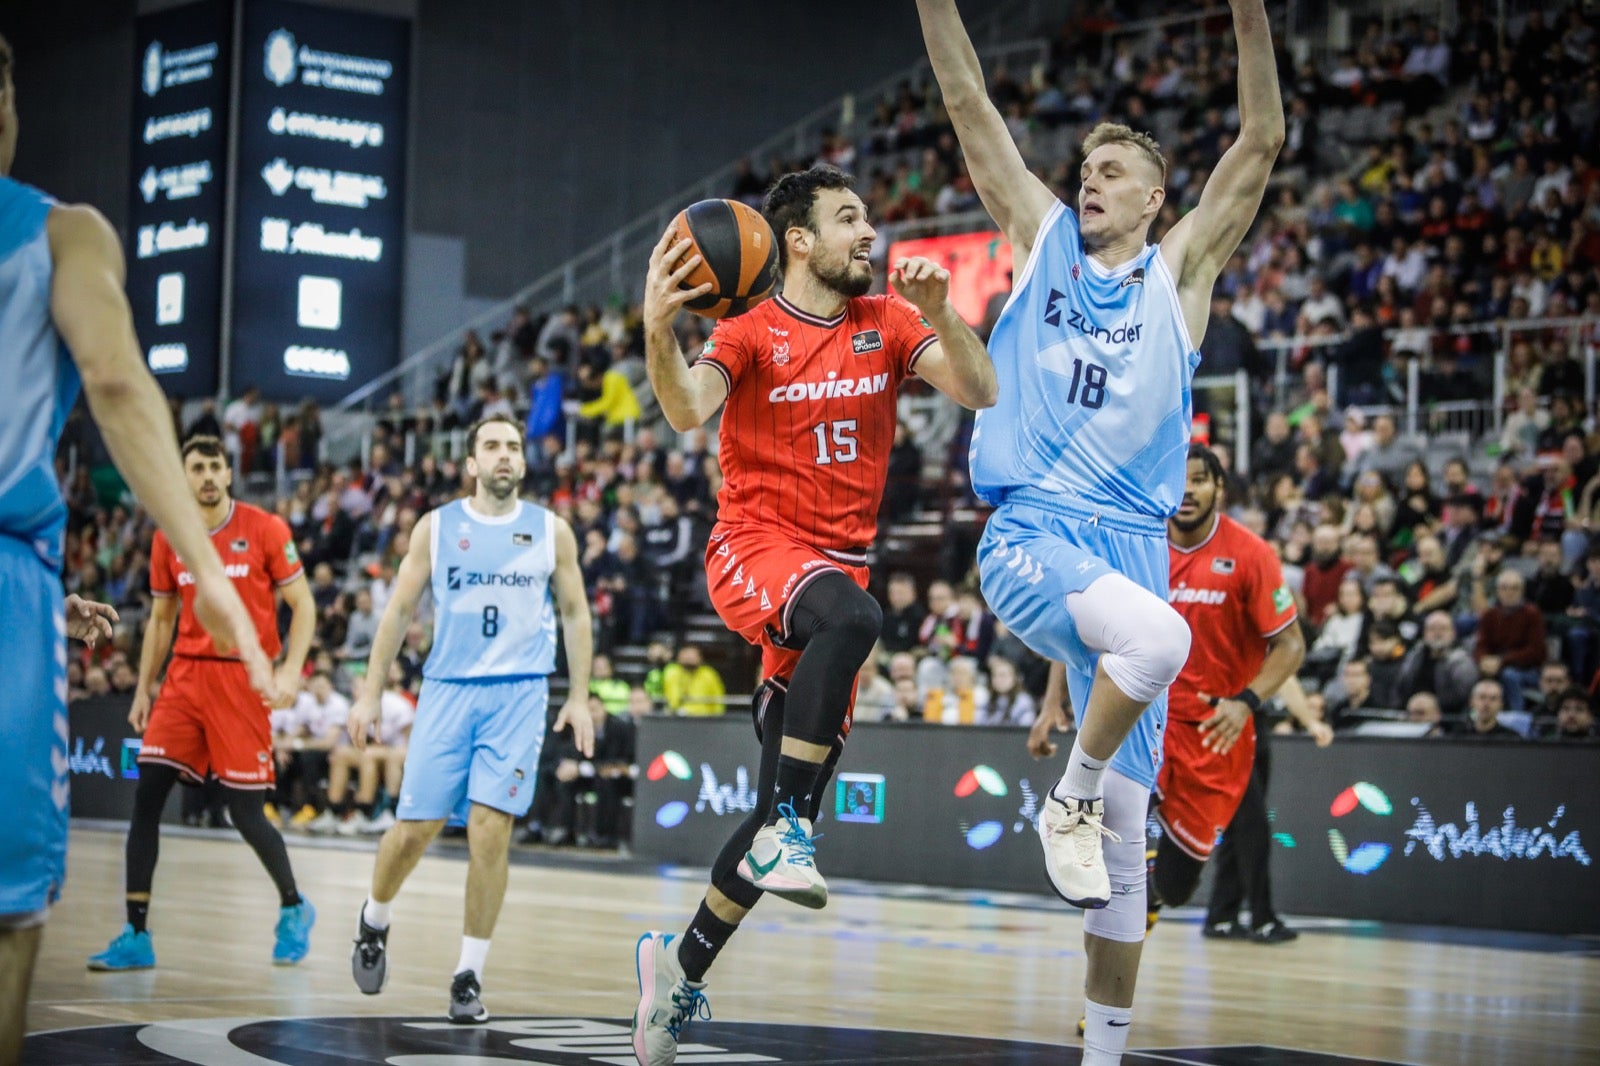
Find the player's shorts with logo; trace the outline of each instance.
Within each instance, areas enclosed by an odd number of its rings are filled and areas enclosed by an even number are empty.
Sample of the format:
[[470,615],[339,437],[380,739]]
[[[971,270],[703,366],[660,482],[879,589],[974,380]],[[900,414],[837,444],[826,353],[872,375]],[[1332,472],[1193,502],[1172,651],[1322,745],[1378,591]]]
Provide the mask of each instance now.
[[11,624],[0,647],[0,674],[6,681],[4,698],[0,700],[0,739],[9,762],[0,779],[0,810],[5,811],[5,827],[0,832],[0,928],[26,927],[43,920],[45,908],[56,900],[64,879],[69,815],[69,730],[66,706],[67,650],[62,586],[59,578],[25,541],[0,535],[0,598]]
[[1165,759],[1155,787],[1160,803],[1155,812],[1157,820],[1183,851],[1202,862],[1209,858],[1218,835],[1231,822],[1248,785],[1254,762],[1256,737],[1253,719],[1247,719],[1243,731],[1228,752],[1219,754],[1203,747],[1199,722],[1175,719],[1166,722]]
[[465,819],[473,803],[520,817],[528,812],[534,795],[539,757],[546,732],[549,693],[547,677],[529,676],[478,680],[425,680],[419,696],[417,712],[407,748],[397,815],[401,820]]
[[[1033,493],[1015,492],[991,515],[977,549],[982,593],[997,617],[1031,649],[1042,656],[1065,663],[1069,695],[1081,722],[1099,657],[1083,643],[1066,604],[1068,595],[1081,592],[1106,573],[1117,572],[1167,601],[1169,561],[1165,524],[1157,518],[1091,509],[1073,502]],[[1168,710],[1165,692],[1142,714],[1112,760],[1111,766],[1134,781],[1153,789],[1162,758],[1162,736]]]
[[140,750],[139,762],[171,765],[196,782],[213,775],[223,784],[235,788],[266,789],[275,781],[270,712],[260,695],[251,688],[245,667],[237,660],[174,656],[153,707]]
[[865,551],[831,551],[811,546],[761,527],[746,525],[731,526],[719,523],[713,530],[706,551],[706,569],[708,589],[713,606],[728,628],[762,649],[762,677],[790,679],[803,649],[787,647],[792,606],[806,587],[826,572],[842,572],[864,590],[869,580]]

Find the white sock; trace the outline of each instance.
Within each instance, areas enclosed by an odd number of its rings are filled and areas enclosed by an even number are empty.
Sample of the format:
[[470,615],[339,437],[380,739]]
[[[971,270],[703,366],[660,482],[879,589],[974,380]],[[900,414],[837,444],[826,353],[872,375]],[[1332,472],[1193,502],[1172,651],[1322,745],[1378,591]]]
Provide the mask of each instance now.
[[464,971],[471,970],[481,978],[490,944],[490,940],[463,936],[460,959],[454,973],[458,974]]
[[369,896],[362,910],[362,919],[369,927],[381,931],[388,929],[391,921],[391,903],[380,903]]
[[1127,1042],[1132,1013],[1131,1008],[1112,1007],[1085,1000],[1085,1021],[1084,1050],[1080,1066],[1120,1066]]
[[1086,755],[1082,749],[1080,740],[1075,739],[1065,771],[1052,791],[1054,798],[1101,799],[1103,794],[1103,778],[1108,761],[1096,760]]

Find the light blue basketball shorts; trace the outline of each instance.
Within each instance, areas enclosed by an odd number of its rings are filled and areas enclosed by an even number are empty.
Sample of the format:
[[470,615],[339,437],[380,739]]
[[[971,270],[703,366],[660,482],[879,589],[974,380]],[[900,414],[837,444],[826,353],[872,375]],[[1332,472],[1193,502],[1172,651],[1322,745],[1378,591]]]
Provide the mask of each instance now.
[[[1116,571],[1167,602],[1169,558],[1164,522],[1157,518],[1094,512],[1077,503],[1011,498],[991,515],[977,550],[983,596],[998,618],[1034,652],[1065,664],[1069,694],[1081,728],[1100,654],[1085,646],[1066,606],[1067,596],[1087,589],[1097,578]],[[1111,766],[1127,777],[1153,790],[1162,759],[1168,695],[1164,692],[1146,709],[1111,761]]]
[[538,763],[545,734],[549,692],[547,679],[543,676],[475,681],[424,680],[408,745],[396,817],[405,820],[464,819],[473,803],[521,817],[529,811],[535,788]]
[[0,696],[0,749],[7,763],[0,772],[0,810],[6,813],[0,829],[0,919],[13,926],[35,924],[58,896],[65,876],[69,815],[69,724],[67,714],[67,648],[62,583],[25,542],[0,535],[0,601],[5,611],[5,639],[0,642],[0,676],[5,678],[4,694]]

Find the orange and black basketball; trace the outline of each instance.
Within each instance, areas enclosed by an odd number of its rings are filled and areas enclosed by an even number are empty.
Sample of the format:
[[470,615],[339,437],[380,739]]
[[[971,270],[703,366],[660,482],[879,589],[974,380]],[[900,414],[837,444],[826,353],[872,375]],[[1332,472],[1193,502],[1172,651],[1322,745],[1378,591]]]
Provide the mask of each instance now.
[[674,244],[686,237],[693,242],[684,259],[698,252],[703,260],[682,284],[689,290],[710,282],[713,290],[687,303],[687,309],[710,319],[738,316],[769,297],[777,279],[777,248],[770,225],[759,212],[740,202],[723,199],[709,199],[695,203],[678,214],[672,224]]

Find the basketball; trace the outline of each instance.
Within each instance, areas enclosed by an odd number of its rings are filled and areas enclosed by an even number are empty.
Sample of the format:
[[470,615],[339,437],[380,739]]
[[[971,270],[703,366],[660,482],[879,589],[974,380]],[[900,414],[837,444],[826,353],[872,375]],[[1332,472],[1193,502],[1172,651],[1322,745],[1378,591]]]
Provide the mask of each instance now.
[[698,252],[703,260],[682,284],[690,290],[708,282],[714,289],[686,304],[687,309],[710,319],[738,316],[769,297],[777,279],[777,246],[770,226],[759,212],[737,200],[707,199],[696,203],[679,213],[672,222],[673,243],[687,237],[693,245],[684,255],[685,260]]

